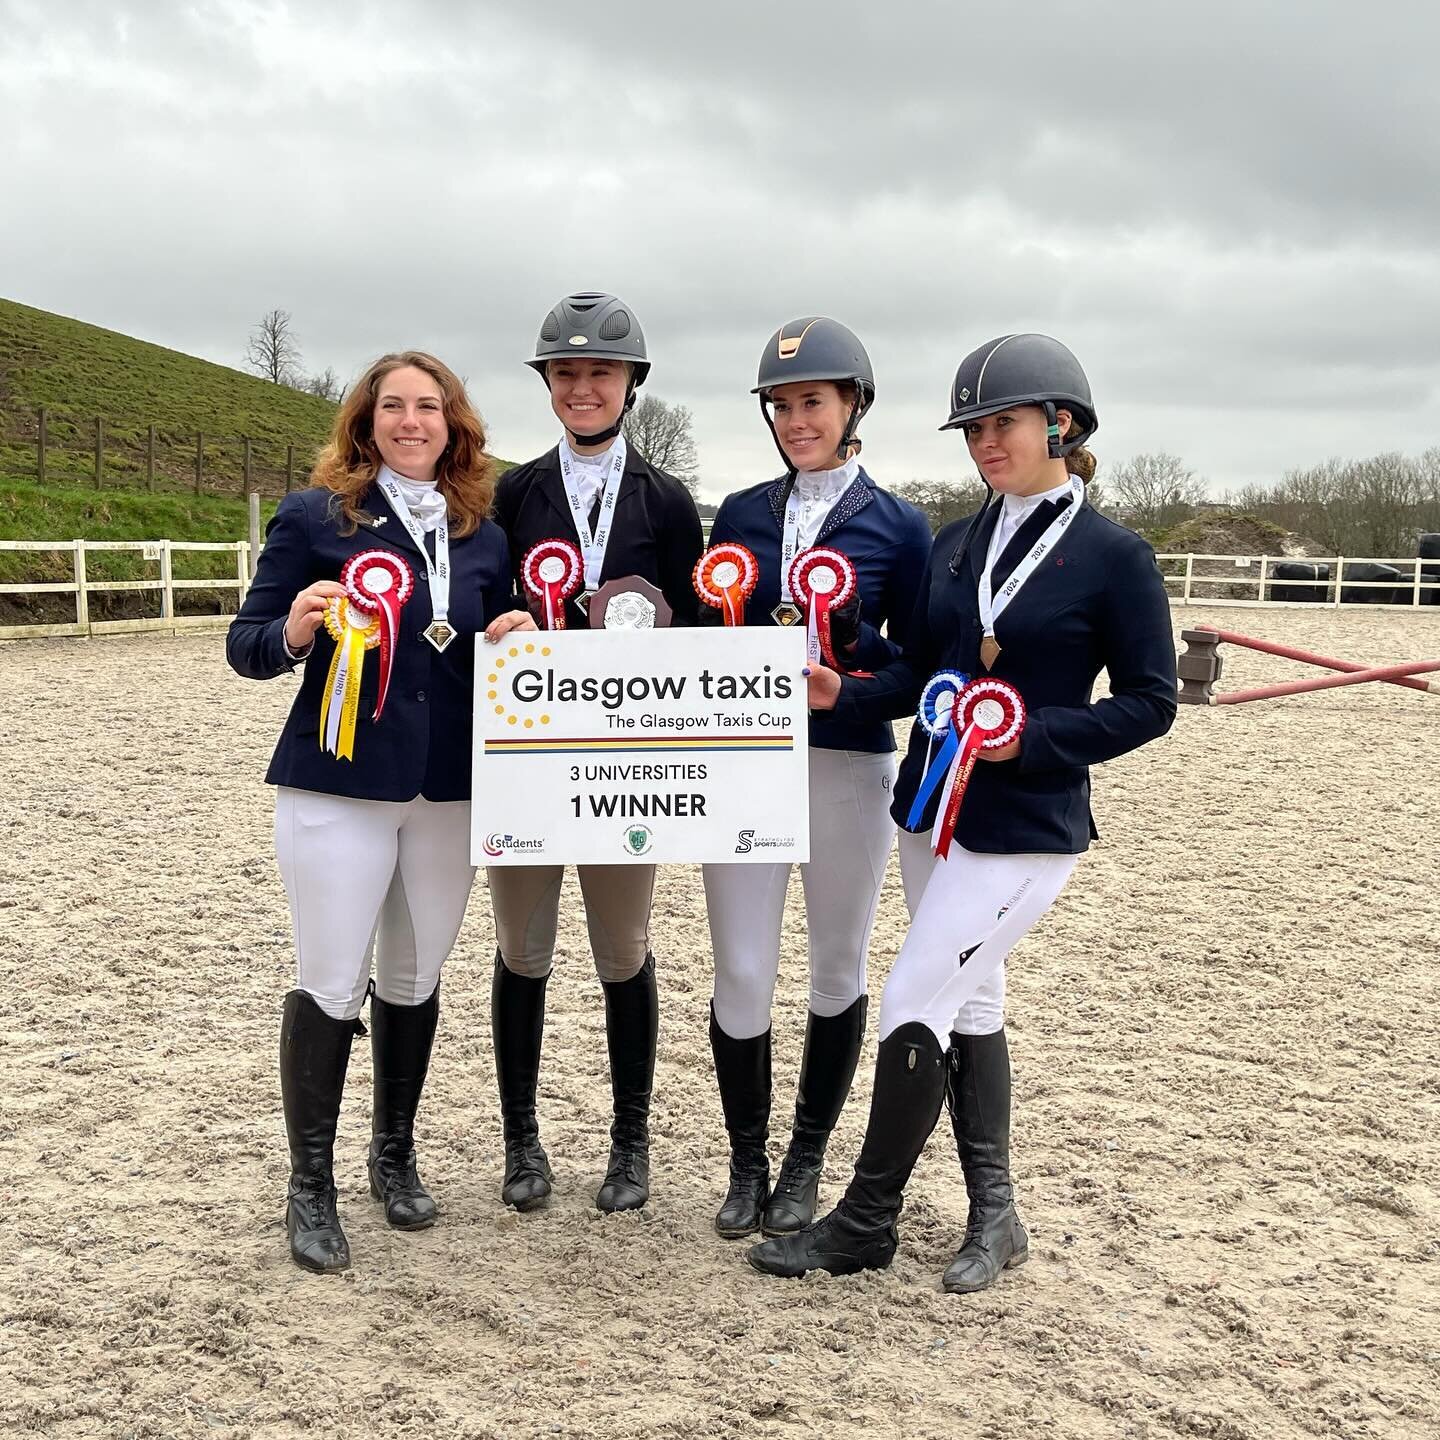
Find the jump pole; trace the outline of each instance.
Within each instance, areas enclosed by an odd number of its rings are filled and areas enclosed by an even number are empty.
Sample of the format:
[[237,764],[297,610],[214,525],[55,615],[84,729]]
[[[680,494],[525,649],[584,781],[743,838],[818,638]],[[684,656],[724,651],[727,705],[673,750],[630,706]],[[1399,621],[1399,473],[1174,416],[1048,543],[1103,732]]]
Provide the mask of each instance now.
[[[1222,642],[1237,645],[1272,655],[1347,673],[1357,673],[1369,668],[1360,664],[1321,655],[1293,647],[1209,626],[1195,627],[1212,634]],[[1427,693],[1440,694],[1440,681],[1428,681],[1402,676],[1385,682]]]
[[1419,674],[1440,671],[1440,659],[1359,670],[1353,672],[1244,690],[1210,697],[1209,703],[1213,705],[1227,705],[1371,682],[1388,681]]

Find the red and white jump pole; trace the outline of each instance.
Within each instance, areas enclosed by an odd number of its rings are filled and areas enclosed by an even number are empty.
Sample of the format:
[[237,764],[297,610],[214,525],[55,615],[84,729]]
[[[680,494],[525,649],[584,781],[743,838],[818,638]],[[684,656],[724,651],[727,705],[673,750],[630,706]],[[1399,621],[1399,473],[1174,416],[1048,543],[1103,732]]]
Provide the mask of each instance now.
[[[1184,704],[1229,705],[1368,682],[1392,683],[1432,694],[1440,694],[1440,681],[1418,679],[1420,675],[1440,672],[1440,659],[1377,667],[1368,667],[1205,625],[1181,632],[1187,647],[1176,664],[1181,683],[1178,699]],[[1309,680],[1294,681],[1216,695],[1213,690],[1224,664],[1217,648],[1223,642],[1342,672]]]

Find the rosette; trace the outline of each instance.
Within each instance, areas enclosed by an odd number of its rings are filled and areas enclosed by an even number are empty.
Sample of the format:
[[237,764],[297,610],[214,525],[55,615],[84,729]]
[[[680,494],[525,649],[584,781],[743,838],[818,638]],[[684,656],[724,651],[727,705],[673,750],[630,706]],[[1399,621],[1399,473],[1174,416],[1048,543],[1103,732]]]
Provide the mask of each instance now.
[[551,630],[565,629],[564,601],[579,592],[583,575],[583,561],[578,547],[568,540],[556,538],[537,542],[525,555],[521,569],[522,582],[528,594],[542,603],[544,629]]
[[703,603],[722,610],[726,627],[744,625],[744,603],[754,591],[758,580],[758,565],[752,551],[737,543],[723,543],[712,547],[701,556],[693,571],[693,585]]
[[327,602],[324,618],[325,629],[336,643],[321,700],[319,742],[322,751],[352,761],[365,651],[382,645],[382,622],[377,614],[368,614],[345,597],[334,597]]
[[807,635],[807,658],[813,664],[821,661],[837,671],[844,668],[836,658],[831,636],[830,611],[850,600],[856,592],[857,578],[854,566],[848,557],[834,548],[817,546],[801,551],[790,564],[789,588],[806,619]]
[[414,576],[407,563],[393,552],[376,549],[362,552],[350,558],[340,570],[340,583],[345,587],[350,605],[378,622],[379,673],[376,705],[371,719],[378,721],[381,717],[388,692],[394,651],[398,636],[401,607],[410,599],[415,587]]
[[[965,677],[944,670],[932,677],[921,697],[919,720],[931,738],[932,752],[907,819],[908,828],[917,825],[932,794],[943,785],[942,799],[932,833],[934,853],[941,858],[948,856],[961,803],[981,750],[1001,749],[1019,737],[1025,725],[1026,711],[1020,692],[1006,682],[986,677],[960,687],[955,685]],[[932,750],[936,739],[940,741],[938,753]]]

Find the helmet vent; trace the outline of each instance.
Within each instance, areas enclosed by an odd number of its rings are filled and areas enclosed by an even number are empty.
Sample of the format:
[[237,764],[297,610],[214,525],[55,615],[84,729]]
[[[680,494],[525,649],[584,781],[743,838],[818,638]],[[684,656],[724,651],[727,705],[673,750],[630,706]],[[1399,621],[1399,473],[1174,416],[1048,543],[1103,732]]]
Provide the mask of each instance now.
[[614,310],[602,321],[598,334],[601,341],[613,341],[625,338],[631,332],[631,321],[629,315],[623,310]]
[[552,342],[558,340],[560,336],[560,327],[558,315],[553,311],[547,315],[542,327],[539,338],[544,342]]

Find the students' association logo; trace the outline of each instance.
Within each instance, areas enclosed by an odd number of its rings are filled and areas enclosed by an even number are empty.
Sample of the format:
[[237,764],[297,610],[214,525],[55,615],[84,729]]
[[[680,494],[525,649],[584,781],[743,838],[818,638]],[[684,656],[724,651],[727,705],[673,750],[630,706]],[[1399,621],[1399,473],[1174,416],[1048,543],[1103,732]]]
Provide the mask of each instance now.
[[648,853],[653,846],[653,833],[648,827],[642,826],[628,827],[624,833],[624,844],[631,855],[638,857]]

